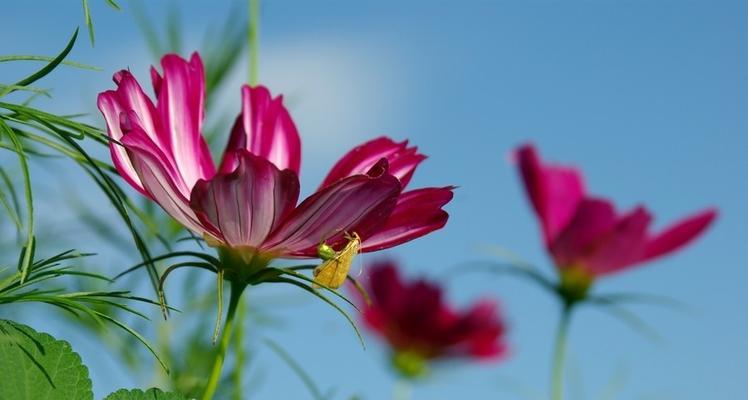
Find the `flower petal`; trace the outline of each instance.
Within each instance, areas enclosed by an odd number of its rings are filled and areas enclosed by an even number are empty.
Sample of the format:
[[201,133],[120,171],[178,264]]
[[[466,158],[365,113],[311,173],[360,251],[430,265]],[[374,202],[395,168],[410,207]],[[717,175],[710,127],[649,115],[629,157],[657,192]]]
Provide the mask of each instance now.
[[490,359],[500,357],[506,354],[507,350],[507,345],[502,341],[496,339],[505,335],[506,328],[499,317],[499,309],[496,302],[489,300],[483,300],[476,303],[466,312],[461,317],[455,329],[458,333],[457,337],[463,337],[466,344],[465,352],[471,356],[480,359]]
[[641,206],[629,213],[619,218],[613,228],[608,232],[600,237],[591,248],[588,254],[583,257],[581,262],[586,270],[596,276],[613,273],[634,265],[642,259],[647,241],[647,230],[652,218],[648,211]]
[[180,172],[188,186],[192,187],[199,179],[209,179],[215,174],[215,168],[207,145],[201,134],[201,127],[204,115],[205,80],[202,62],[198,54],[194,53],[189,62],[174,54],[168,54],[162,58],[163,78],[154,80],[158,92],[158,103],[157,107],[165,133],[168,137],[176,167]]
[[346,178],[322,189],[306,199],[290,214],[286,220],[271,236],[263,247],[267,251],[282,253],[284,257],[317,257],[316,247],[323,241],[337,249],[345,244],[344,233],[358,233],[364,241],[384,223],[394,208],[401,189],[398,179],[388,174],[382,174],[378,176],[357,175]]
[[389,166],[389,173],[400,179],[403,188],[407,186],[416,168],[427,156],[417,153],[417,147],[408,147],[408,140],[398,143],[387,137],[379,137],[356,147],[343,156],[332,168],[320,187],[327,186],[339,180],[353,175],[365,173],[376,163],[383,158],[387,159]]
[[245,149],[258,156],[265,158],[274,164],[280,169],[290,169],[298,175],[301,161],[301,142],[295,125],[283,103],[282,95],[273,99],[268,89],[262,86],[252,87],[245,85],[242,89],[242,113],[236,121],[227,147],[221,167],[221,171],[233,170],[236,160],[234,156],[236,150]]
[[370,327],[383,333],[385,332],[387,320],[401,313],[401,309],[407,303],[407,299],[404,285],[394,264],[390,262],[379,262],[369,269],[370,272],[368,286],[372,300],[371,304],[363,303],[364,307],[364,316],[365,320]]
[[535,148],[531,145],[524,145],[517,150],[515,154],[528,196],[541,222],[546,244],[552,243],[574,216],[577,207],[584,195],[585,191],[582,177],[576,169],[552,165],[543,165]]
[[376,233],[364,240],[362,244],[362,252],[366,252],[380,250],[401,244],[425,235],[431,232],[442,228],[448,220],[448,213],[441,209],[453,198],[453,187],[444,187],[442,188],[426,188],[414,190],[401,194],[393,211],[387,221]]
[[200,221],[212,232],[215,237],[232,247],[245,246],[259,248],[268,235],[277,225],[295,206],[299,193],[299,182],[295,173],[289,170],[280,171],[276,166],[265,159],[243,150],[235,158],[238,164],[236,170],[228,174],[220,173],[209,181],[199,180],[192,192],[190,204]]
[[703,233],[712,223],[716,218],[718,213],[716,209],[708,209],[686,218],[670,227],[652,238],[648,241],[642,261],[646,261],[652,259],[665,255],[687,244]]
[[167,155],[160,149],[137,123],[133,114],[123,125],[127,125],[128,128],[121,141],[127,150],[134,169],[149,197],[155,201],[170,215],[186,227],[196,233],[202,235],[205,231],[189,206],[188,201],[189,189]]
[[161,87],[163,80],[162,76],[159,74],[155,67],[151,66],[150,71],[152,86],[154,90],[154,92],[157,98],[160,94],[161,90]]
[[149,137],[163,149],[168,148],[169,144],[169,138],[159,134],[158,120],[155,107],[133,75],[128,70],[123,70],[116,73],[114,79],[118,86],[116,92],[120,104],[124,111],[128,112],[131,111],[139,118],[140,125]]
[[616,214],[612,203],[606,200],[594,198],[586,198],[579,203],[576,213],[564,229],[549,246],[549,250],[552,255],[557,266],[562,268],[574,266],[584,258],[600,239],[613,230],[617,222]]
[[144,195],[150,198],[150,194],[145,189],[129,158],[127,151],[118,141],[122,140],[123,133],[120,126],[120,116],[124,111],[120,104],[117,93],[113,89],[99,94],[97,101],[97,106],[102,113],[106,121],[108,136],[114,140],[109,143],[111,156],[115,167],[121,176],[134,188]]
[[496,303],[488,300],[480,301],[465,312],[458,312],[447,303],[441,286],[423,279],[403,281],[395,265],[390,262],[377,262],[368,269],[370,276],[367,286],[371,295],[371,302],[364,307],[364,319],[367,326],[385,339],[394,352],[402,351],[413,352],[426,359],[465,357],[480,359],[495,358],[506,353],[506,346],[503,340],[505,329]]

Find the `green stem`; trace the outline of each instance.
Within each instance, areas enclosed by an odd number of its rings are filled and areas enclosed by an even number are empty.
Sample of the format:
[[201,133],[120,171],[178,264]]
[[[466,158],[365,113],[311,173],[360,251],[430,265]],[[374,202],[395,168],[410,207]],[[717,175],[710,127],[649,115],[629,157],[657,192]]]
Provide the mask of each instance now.
[[237,308],[238,315],[236,317],[236,331],[234,337],[235,367],[232,373],[233,386],[232,399],[235,400],[242,400],[242,385],[243,381],[242,377],[245,360],[245,356],[243,344],[244,328],[246,309],[246,302],[240,299]]
[[249,53],[249,84],[254,87],[258,82],[259,36],[259,20],[260,0],[249,0],[249,24],[248,31]]
[[204,400],[211,400],[215,393],[219,383],[222,369],[226,354],[230,341],[233,328],[233,323],[240,299],[246,285],[232,282],[231,287],[231,291],[229,303],[229,307],[219,349],[213,364],[209,379],[202,398]]
[[563,400],[563,369],[565,361],[567,346],[567,339],[570,321],[573,308],[573,303],[567,303],[564,306],[559,322],[554,351],[553,360],[551,388],[551,400]]
[[412,387],[411,382],[403,378],[399,378],[395,383],[393,393],[393,400],[410,400],[412,397]]

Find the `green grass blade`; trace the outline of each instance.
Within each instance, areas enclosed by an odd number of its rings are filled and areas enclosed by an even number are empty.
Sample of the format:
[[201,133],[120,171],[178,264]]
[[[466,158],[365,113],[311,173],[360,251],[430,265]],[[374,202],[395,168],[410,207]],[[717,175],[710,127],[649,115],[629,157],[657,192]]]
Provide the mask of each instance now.
[[[33,55],[9,55],[7,56],[0,56],[0,62],[25,61],[41,61],[50,63],[56,59],[54,57]],[[73,61],[63,60],[60,63],[60,65],[64,65],[81,69],[95,71],[101,71],[104,69],[94,66]]]
[[336,290],[326,286],[318,283],[314,281],[314,279],[308,277],[293,270],[283,269],[285,268],[279,268],[284,274],[300,279],[313,285],[316,285],[320,288],[331,293],[344,301],[358,311],[360,311],[357,305]]
[[13,130],[0,118],[0,132],[8,137],[16,148],[23,177],[24,183],[24,189],[27,213],[26,217],[26,230],[27,236],[26,243],[24,247],[23,257],[19,266],[21,273],[21,282],[23,282],[27,276],[29,267],[33,261],[33,254],[35,245],[34,240],[34,217],[33,198],[30,174],[26,156],[23,151],[23,147],[19,139]]
[[296,286],[312,294],[334,308],[346,319],[353,329],[363,348],[366,348],[363,337],[357,326],[348,313],[339,306],[310,286],[298,281],[288,278],[282,277],[278,277],[268,281],[271,282],[275,282],[291,284],[291,285]]
[[268,338],[264,338],[265,344],[283,360],[289,367],[300,379],[308,389],[314,400],[327,400],[320,390],[316,385],[311,377],[295,359],[277,343]]
[[0,168],[0,178],[3,182],[10,193],[14,209],[16,211],[16,215],[19,215],[20,211],[20,202],[19,200],[13,184],[9,176],[1,166]]
[[105,0],[106,4],[113,9],[117,11],[121,11],[122,10],[121,6],[114,1],[116,0]]
[[133,336],[145,346],[149,351],[156,359],[163,369],[168,373],[169,369],[155,350],[145,338],[136,331],[120,321],[110,316],[100,312],[94,311],[100,318],[107,320],[111,322],[127,332]]
[[77,38],[78,33],[78,29],[77,27],[65,48],[55,58],[42,68],[28,77],[19,81],[14,84],[16,86],[27,86],[36,81],[42,78],[48,74],[53,70],[62,62],[72,49]]
[[82,4],[84,13],[84,20],[87,27],[89,38],[92,46],[94,46],[95,40],[93,23],[88,2],[88,0],[82,0]]

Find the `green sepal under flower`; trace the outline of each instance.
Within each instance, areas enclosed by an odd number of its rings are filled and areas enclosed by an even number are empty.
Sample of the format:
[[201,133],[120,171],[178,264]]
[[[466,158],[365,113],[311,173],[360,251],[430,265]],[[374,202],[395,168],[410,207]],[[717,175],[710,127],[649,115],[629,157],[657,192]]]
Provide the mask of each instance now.
[[391,362],[396,371],[405,378],[410,379],[418,379],[428,375],[429,369],[429,364],[427,359],[417,352],[413,351],[399,351],[392,354]]
[[591,286],[594,281],[594,277],[583,268],[576,266],[573,266],[561,269],[559,272],[560,280],[557,289],[559,294],[567,304],[577,303],[587,298]]

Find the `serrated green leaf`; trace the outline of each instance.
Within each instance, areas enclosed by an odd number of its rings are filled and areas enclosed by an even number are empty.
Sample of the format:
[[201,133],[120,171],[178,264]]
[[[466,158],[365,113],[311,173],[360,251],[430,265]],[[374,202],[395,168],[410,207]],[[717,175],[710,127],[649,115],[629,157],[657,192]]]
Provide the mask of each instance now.
[[38,332],[27,326],[0,319],[0,391],[0,398],[5,399],[30,400],[50,400],[54,399],[87,400],[93,399],[92,385],[87,367],[83,365],[80,356],[74,352],[68,342],[56,339],[48,334]]
[[125,389],[121,389],[107,396],[104,400],[187,400],[187,397],[181,394],[172,392],[164,392],[161,390],[156,388],[152,388],[145,391],[138,389],[129,390]]

